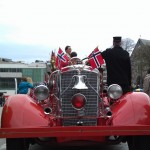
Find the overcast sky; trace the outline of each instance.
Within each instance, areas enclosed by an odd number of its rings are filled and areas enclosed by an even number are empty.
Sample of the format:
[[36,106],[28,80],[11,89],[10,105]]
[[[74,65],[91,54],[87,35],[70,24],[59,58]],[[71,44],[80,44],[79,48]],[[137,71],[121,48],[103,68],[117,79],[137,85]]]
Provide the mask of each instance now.
[[0,0],[0,57],[6,57],[15,60],[30,61],[38,59],[48,60],[50,54],[52,50],[56,50],[56,53],[59,47],[61,47],[63,51],[66,45],[70,45],[72,48],[72,50],[77,52],[79,57],[82,58],[88,56],[92,51],[95,47],[99,46],[99,50],[104,50],[112,45],[112,40],[113,36],[122,36],[122,38],[132,38],[135,42],[135,44],[140,36],[144,39],[150,40],[150,21],[149,17],[150,13],[149,2],[148,0]]

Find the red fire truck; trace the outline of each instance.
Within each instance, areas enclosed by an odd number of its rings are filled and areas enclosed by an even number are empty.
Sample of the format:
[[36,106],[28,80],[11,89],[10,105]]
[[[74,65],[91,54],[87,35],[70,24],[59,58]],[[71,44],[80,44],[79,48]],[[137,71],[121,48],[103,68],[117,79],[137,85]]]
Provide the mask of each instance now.
[[36,143],[45,145],[68,145],[78,143],[78,145],[85,143],[87,144],[92,143],[101,144],[106,143],[113,144],[117,144],[121,142],[127,142],[128,144],[129,150],[147,150],[150,144],[150,100],[149,96],[142,92],[130,92],[122,95],[122,90],[120,86],[116,84],[111,85],[108,87],[104,86],[103,79],[103,72],[97,69],[91,70],[90,66],[83,64],[77,64],[64,67],[60,70],[53,71],[49,78],[48,83],[37,85],[34,89],[32,95],[26,95],[18,94],[9,96],[3,108],[1,120],[0,138],[6,138],[6,142],[7,150],[28,150],[30,145]]

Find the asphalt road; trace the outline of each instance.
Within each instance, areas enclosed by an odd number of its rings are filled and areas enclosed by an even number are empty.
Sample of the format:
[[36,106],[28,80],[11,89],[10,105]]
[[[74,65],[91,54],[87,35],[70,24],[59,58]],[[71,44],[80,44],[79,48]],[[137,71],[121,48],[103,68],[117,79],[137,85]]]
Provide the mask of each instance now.
[[[65,150],[67,149],[70,150],[68,149],[73,150],[80,150],[78,149],[85,150],[128,150],[128,148],[127,143],[120,143],[122,144],[114,145],[107,145],[96,147],[68,147],[58,148],[61,150]],[[31,145],[29,150],[53,150],[54,148],[54,150],[57,148],[45,147],[41,146],[36,144],[37,145]],[[0,150],[6,150],[6,140],[4,139],[0,139]],[[0,106],[0,116],[1,114],[2,106],[1,108]]]
[[[62,150],[66,150],[66,149],[70,150],[68,149],[73,150],[81,150],[79,149],[84,150],[128,150],[127,144],[125,143],[126,144],[121,144],[113,146],[111,145],[112,146],[108,146],[104,145],[106,146],[92,147],[71,147],[65,148],[67,147],[61,148],[59,149]],[[54,150],[52,148],[48,147],[43,148],[43,147],[35,145],[36,146],[31,147],[30,150]],[[1,150],[6,150],[4,149],[3,149]]]

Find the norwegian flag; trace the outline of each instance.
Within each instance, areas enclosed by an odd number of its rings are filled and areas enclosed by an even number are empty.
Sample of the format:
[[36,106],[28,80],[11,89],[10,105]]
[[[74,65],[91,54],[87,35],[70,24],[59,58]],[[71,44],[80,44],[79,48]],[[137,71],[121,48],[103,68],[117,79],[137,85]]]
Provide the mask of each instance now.
[[68,60],[69,62],[68,56],[63,52],[61,48],[59,48],[56,60],[55,66],[59,69],[62,69],[60,68],[64,67],[68,65]]
[[104,61],[102,57],[101,53],[98,48],[97,46],[88,57],[89,62],[92,68],[92,69],[99,68],[103,63],[104,65]]

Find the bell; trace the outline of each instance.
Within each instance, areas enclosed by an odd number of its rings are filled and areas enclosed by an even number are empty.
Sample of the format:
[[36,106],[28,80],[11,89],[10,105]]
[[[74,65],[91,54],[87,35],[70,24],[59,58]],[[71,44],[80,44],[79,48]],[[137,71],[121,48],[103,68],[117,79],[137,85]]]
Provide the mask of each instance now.
[[88,88],[85,83],[85,77],[87,76],[83,75],[76,75],[74,76],[75,80],[75,83],[72,89],[88,89]]

